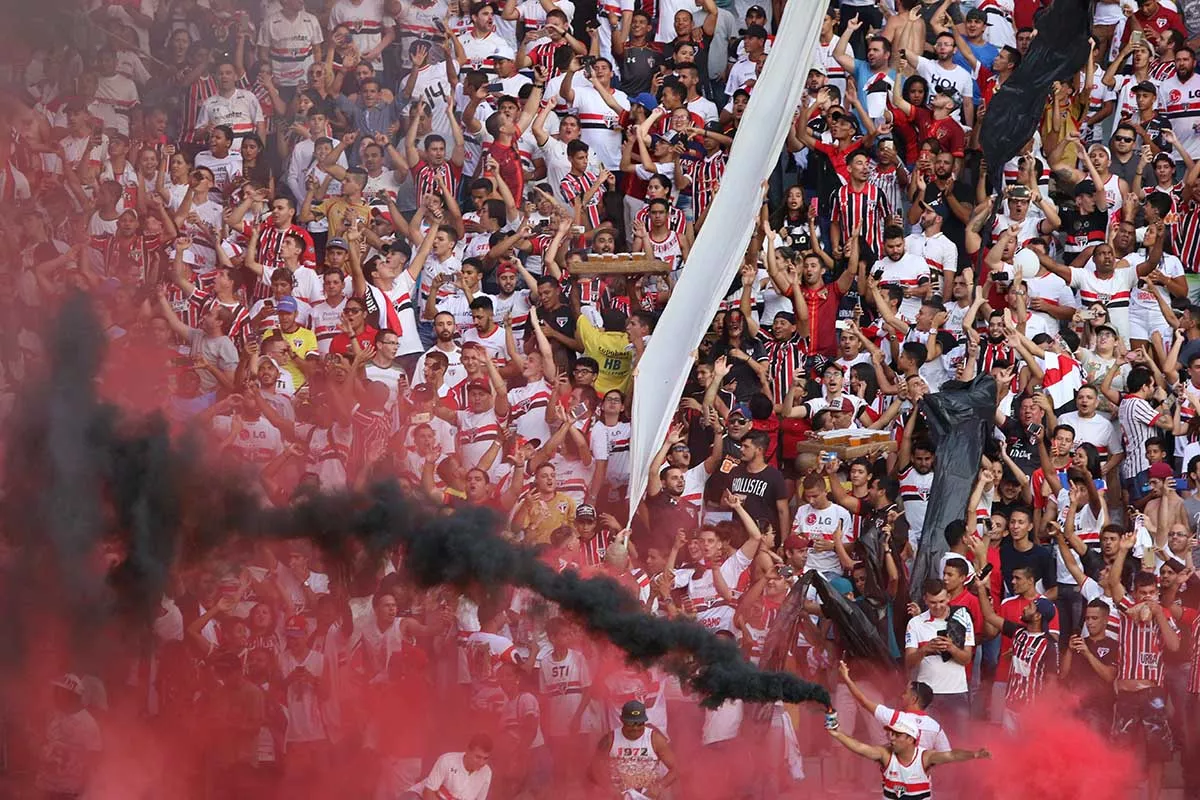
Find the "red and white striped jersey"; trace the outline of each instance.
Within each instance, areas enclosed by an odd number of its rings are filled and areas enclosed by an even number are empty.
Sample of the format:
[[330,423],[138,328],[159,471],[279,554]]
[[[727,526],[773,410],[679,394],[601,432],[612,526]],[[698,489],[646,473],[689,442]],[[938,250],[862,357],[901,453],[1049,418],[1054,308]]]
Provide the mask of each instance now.
[[[1137,604],[1126,594],[1118,605],[1122,612],[1118,642],[1119,654],[1117,680],[1147,681],[1161,687],[1163,683],[1164,671],[1163,657],[1164,647],[1162,636],[1158,623],[1152,619],[1146,623],[1131,617],[1128,612]],[[1165,619],[1172,630],[1178,632],[1178,626],[1168,613]]]
[[[682,237],[686,234],[687,221],[684,212],[672,205],[668,208],[668,220],[667,224],[670,229],[678,235]],[[635,218],[639,222],[648,230],[650,229],[649,212],[649,206],[644,206],[636,212]]]
[[934,287],[934,294],[948,299],[950,287],[943,286],[944,271],[957,272],[958,258],[958,247],[943,233],[939,232],[933,236],[928,236],[920,231],[909,235],[906,239],[906,252],[924,259],[929,268],[930,277]]
[[701,159],[680,159],[679,165],[691,182],[690,188],[695,218],[699,220],[713,200],[723,177],[726,165],[726,157],[724,151],[719,150]]
[[430,192],[440,192],[441,190],[438,180],[439,175],[447,183],[454,194],[458,193],[462,178],[463,170],[449,161],[444,161],[441,165],[435,166],[421,159],[413,170],[417,187],[417,202],[419,206],[423,201],[424,195]]
[[553,78],[563,73],[561,69],[556,68],[554,62],[554,54],[560,47],[569,46],[564,42],[556,44],[548,38],[529,47],[526,54],[534,66],[542,66],[547,72],[549,78]]
[[[559,452],[552,457],[551,462],[555,467],[556,481],[556,490],[567,495],[575,502],[577,506],[586,502],[586,497],[595,471],[594,462],[586,465],[579,458],[567,458]],[[594,562],[588,560],[589,565],[598,565],[603,556],[607,542],[606,538],[599,547],[599,551]],[[587,551],[587,543],[584,543],[584,550]]]
[[[766,353],[773,392],[771,401],[781,404],[792,386],[795,372],[805,365],[808,352],[808,341],[796,333],[789,339],[782,342],[760,328],[756,338],[763,346]],[[764,319],[764,324],[771,322]]]
[[591,538],[580,540],[584,563],[593,567],[602,565],[608,546],[613,538],[613,531],[601,527]]
[[[582,203],[589,190],[599,179],[597,175],[589,171],[581,175],[577,175],[573,172],[567,174],[562,180],[560,186],[560,192],[564,200],[568,203],[573,203],[578,198]],[[582,208],[583,215],[591,224],[587,227],[594,228],[601,222],[602,204],[602,196],[606,189],[602,187],[591,195]]]
[[857,191],[849,184],[840,187],[835,195],[831,216],[838,223],[842,232],[843,241],[847,239],[851,231],[857,226],[861,225],[862,233],[867,242],[876,253],[883,253],[883,231],[887,217],[891,214],[886,197],[874,184],[866,183],[861,191]]
[[[1034,701],[1044,688],[1047,670],[1051,676],[1058,673],[1058,650],[1055,640],[1047,633],[1032,633],[1025,629],[1012,631],[1012,646],[1007,685],[1006,702],[1010,708],[1019,707]],[[1015,623],[1006,623],[1015,627]]]

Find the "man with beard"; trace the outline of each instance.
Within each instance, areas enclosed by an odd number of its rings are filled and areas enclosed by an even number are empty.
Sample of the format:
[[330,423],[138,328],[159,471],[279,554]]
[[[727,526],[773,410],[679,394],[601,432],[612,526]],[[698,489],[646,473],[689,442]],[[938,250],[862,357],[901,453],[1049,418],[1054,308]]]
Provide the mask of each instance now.
[[930,277],[933,288],[933,295],[945,297],[946,288],[953,283],[958,264],[958,248],[942,233],[943,215],[934,207],[921,202],[915,204],[919,213],[918,223],[920,230],[915,231],[905,238],[905,252],[924,259],[929,267]]
[[955,156],[944,150],[933,157],[933,179],[927,181],[919,170],[914,173],[910,195],[912,201],[923,200],[926,205],[938,206],[939,202],[943,203],[950,213],[946,215],[943,230],[946,235],[962,252],[965,248],[965,226],[972,217],[975,187],[958,180]]
[[838,336],[836,326],[841,299],[849,290],[855,279],[857,271],[853,264],[842,272],[834,282],[824,281],[824,265],[814,253],[804,256],[800,274],[801,280],[800,290],[808,313],[811,353],[832,357],[837,356]]

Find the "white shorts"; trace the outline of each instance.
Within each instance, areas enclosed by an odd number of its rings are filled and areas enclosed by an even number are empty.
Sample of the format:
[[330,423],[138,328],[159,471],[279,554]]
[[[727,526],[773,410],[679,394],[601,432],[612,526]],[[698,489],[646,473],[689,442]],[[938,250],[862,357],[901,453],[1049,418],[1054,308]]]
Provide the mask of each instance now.
[[1150,341],[1154,332],[1158,332],[1162,336],[1164,349],[1170,346],[1173,331],[1160,311],[1149,311],[1136,307],[1131,307],[1129,316],[1130,328],[1130,339]]

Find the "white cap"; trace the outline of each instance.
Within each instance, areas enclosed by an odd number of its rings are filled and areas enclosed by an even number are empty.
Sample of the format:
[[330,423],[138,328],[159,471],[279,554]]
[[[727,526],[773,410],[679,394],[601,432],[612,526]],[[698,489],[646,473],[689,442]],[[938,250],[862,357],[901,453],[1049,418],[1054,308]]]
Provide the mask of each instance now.
[[492,55],[493,59],[500,58],[515,61],[515,50],[506,43],[498,45]]
[[890,724],[884,727],[899,734],[907,735],[916,740],[919,738],[919,733],[916,727],[911,722],[904,718],[900,717]]

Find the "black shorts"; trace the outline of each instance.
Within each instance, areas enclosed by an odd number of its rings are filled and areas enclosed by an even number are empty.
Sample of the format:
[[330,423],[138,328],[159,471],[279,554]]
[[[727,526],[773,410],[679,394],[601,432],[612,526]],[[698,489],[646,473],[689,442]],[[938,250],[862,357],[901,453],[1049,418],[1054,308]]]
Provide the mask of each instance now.
[[1117,693],[1113,713],[1112,737],[1119,744],[1125,743],[1134,744],[1140,740],[1144,741],[1147,759],[1152,762],[1165,762],[1171,759],[1173,748],[1173,738],[1168,718],[1166,696],[1162,688],[1149,688],[1136,691],[1122,691]]

